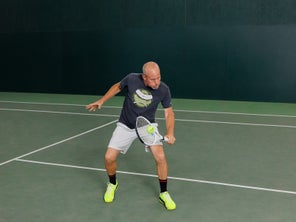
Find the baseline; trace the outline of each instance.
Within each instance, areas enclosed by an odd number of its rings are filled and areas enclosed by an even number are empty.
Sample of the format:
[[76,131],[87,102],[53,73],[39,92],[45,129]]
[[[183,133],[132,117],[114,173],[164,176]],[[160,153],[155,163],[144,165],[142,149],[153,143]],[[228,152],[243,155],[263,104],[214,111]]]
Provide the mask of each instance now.
[[[278,193],[282,193],[296,195],[296,191],[283,190],[279,189],[268,188],[253,186],[242,185],[236,184],[219,182],[203,180],[185,178],[168,176],[168,179],[183,181],[190,182],[200,183],[214,185],[218,185],[222,186],[238,188],[254,190],[261,191],[273,192]],[[15,158],[14,161],[36,164],[54,166],[60,167],[73,168],[86,170],[99,171],[105,172],[106,170],[104,169],[88,167],[72,165],[55,163],[38,161],[22,159],[21,158]],[[117,171],[117,173],[122,174],[133,175],[137,176],[152,177],[157,178],[158,176],[153,174],[149,174],[133,172],[123,171]]]

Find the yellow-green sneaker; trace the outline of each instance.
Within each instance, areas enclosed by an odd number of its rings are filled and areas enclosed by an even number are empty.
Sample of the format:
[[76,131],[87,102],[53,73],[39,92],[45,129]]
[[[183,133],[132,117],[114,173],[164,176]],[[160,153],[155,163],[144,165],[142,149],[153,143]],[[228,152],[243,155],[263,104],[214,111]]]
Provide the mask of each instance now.
[[110,203],[113,202],[115,194],[115,190],[116,191],[118,187],[118,183],[117,180],[115,185],[109,182],[107,183],[107,187],[106,191],[104,195],[104,200],[106,203]]
[[176,205],[174,201],[172,199],[169,193],[166,191],[167,192],[160,193],[159,197],[159,201],[165,206],[167,210],[172,210],[176,209]]

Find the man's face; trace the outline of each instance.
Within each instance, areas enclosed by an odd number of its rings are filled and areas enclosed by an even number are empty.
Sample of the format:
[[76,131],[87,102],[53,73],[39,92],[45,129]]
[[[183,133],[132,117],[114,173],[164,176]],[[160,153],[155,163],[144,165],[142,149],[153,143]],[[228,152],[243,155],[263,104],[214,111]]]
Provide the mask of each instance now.
[[149,87],[153,89],[158,89],[159,85],[160,85],[161,77],[160,72],[156,71],[148,71],[148,72],[143,74],[144,84]]

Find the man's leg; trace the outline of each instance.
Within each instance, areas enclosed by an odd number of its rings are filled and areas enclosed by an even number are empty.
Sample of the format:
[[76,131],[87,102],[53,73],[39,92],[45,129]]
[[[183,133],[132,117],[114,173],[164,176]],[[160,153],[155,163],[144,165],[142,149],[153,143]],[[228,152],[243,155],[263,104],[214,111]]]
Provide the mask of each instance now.
[[168,169],[168,165],[166,159],[165,152],[164,154],[163,146],[159,145],[155,146],[151,146],[151,148],[150,148],[156,163],[157,171],[159,180],[160,188],[160,194],[159,198],[160,202],[164,204],[164,205],[168,210],[172,210],[176,209],[176,205],[175,203],[170,196],[170,195],[167,190],[167,185]]
[[151,146],[151,148],[150,148],[156,163],[157,171],[159,179],[166,180],[168,175],[168,167],[165,154],[162,146],[160,145],[156,145],[158,146]]
[[105,167],[108,175],[112,175],[116,174],[117,164],[116,159],[117,161],[118,154],[119,156],[120,151],[109,147],[106,152],[105,155]]
[[105,154],[105,166],[109,179],[109,180],[106,191],[104,195],[104,201],[107,203],[113,202],[115,194],[115,192],[118,187],[118,183],[116,179],[116,175],[117,163],[116,161],[118,156],[120,152],[119,150],[111,149],[113,148],[108,148]]
[[118,186],[118,183],[116,179],[117,162],[117,158],[120,153],[124,154],[126,153],[133,142],[137,137],[137,135],[134,129],[131,129],[119,122],[118,122],[116,127],[109,142],[109,144],[107,150],[105,154],[105,166],[107,173],[109,177],[109,182],[107,188],[107,190],[104,196],[105,203],[106,202],[111,202],[113,201],[115,192]]

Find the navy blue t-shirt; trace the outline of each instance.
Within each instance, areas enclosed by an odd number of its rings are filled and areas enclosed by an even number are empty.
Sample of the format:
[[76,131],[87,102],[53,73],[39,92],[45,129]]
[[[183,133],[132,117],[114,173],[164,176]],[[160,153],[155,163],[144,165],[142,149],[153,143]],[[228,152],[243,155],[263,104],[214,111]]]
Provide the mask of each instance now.
[[126,91],[125,98],[119,121],[127,126],[132,129],[136,128],[135,127],[136,118],[139,116],[143,116],[147,118],[150,122],[155,122],[155,112],[160,102],[163,108],[168,108],[172,106],[171,101],[171,96],[169,88],[165,83],[161,82],[158,89],[153,89],[144,85],[144,81],[141,74],[137,73],[132,73],[123,78],[120,82],[120,86],[122,90]]

